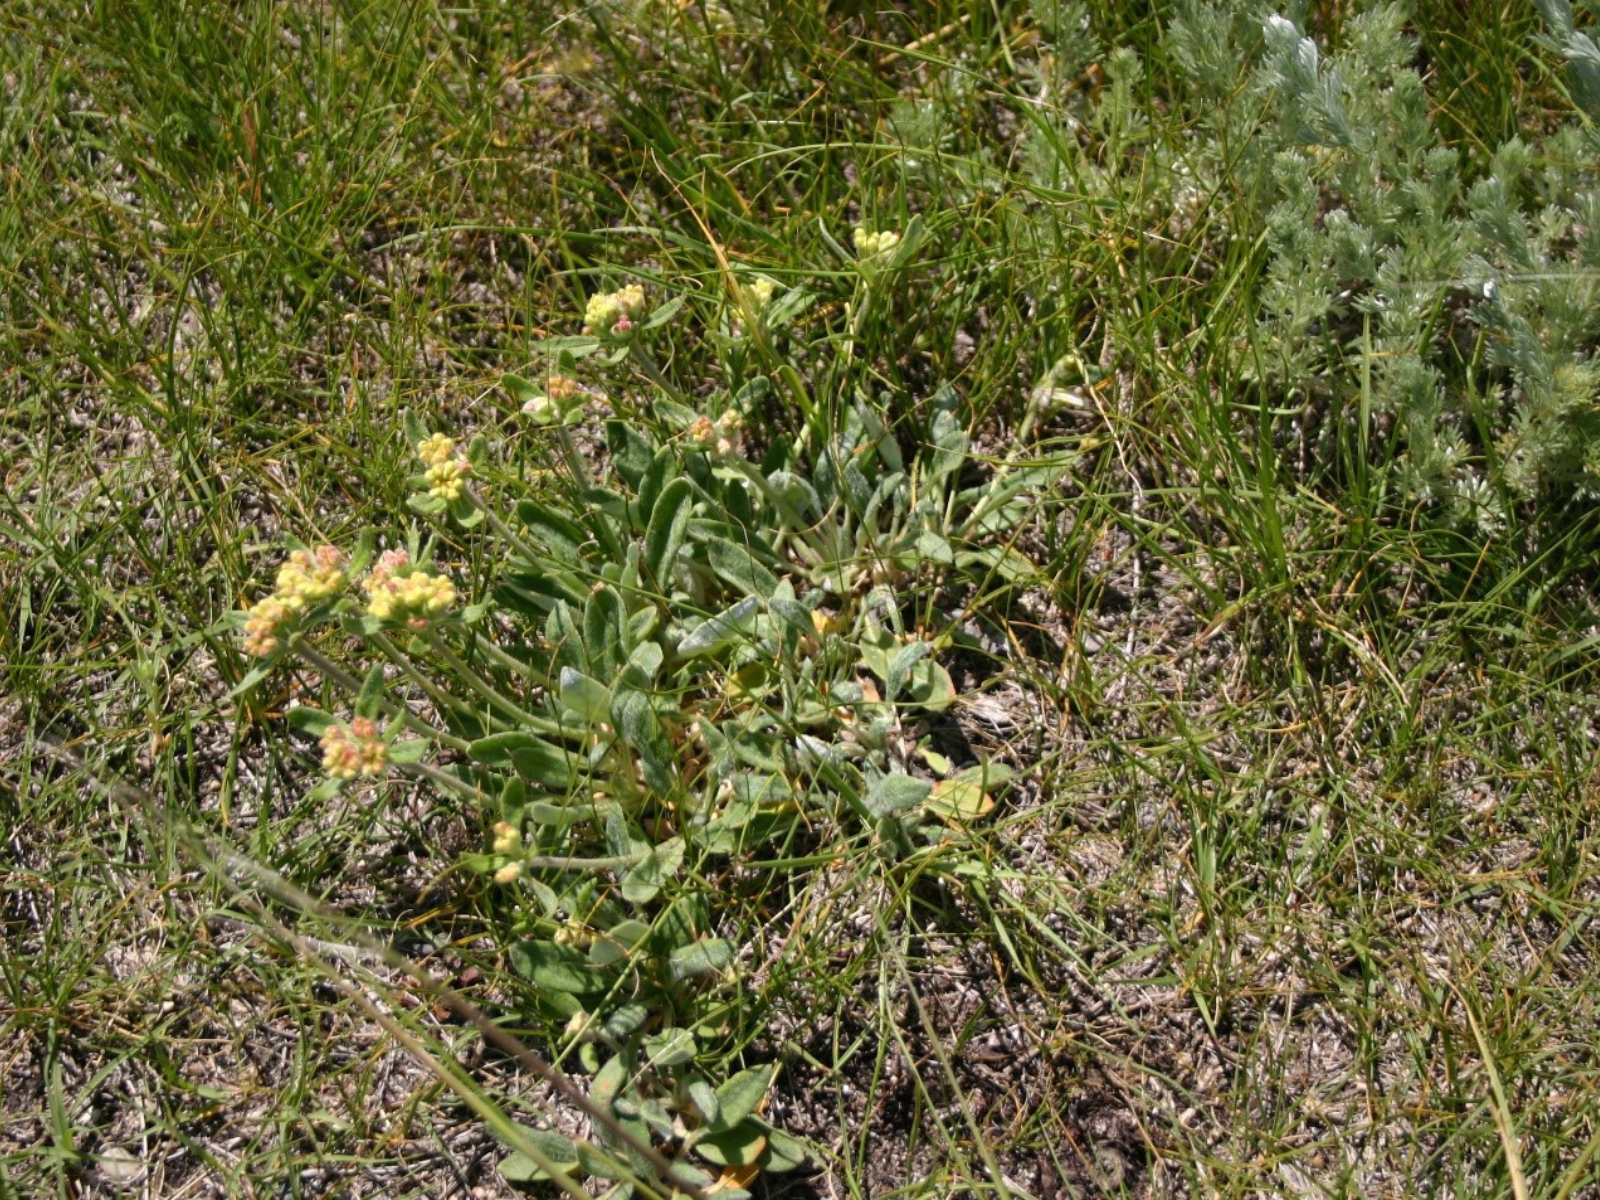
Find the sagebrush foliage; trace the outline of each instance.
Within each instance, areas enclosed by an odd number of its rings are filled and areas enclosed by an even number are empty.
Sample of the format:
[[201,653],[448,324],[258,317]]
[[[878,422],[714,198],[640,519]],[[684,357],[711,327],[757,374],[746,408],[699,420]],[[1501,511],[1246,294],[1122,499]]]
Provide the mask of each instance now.
[[[1251,3],[1185,0],[1159,35],[1164,97],[1193,132],[1181,143],[1145,136],[1144,67],[1134,49],[1118,46],[1102,57],[1102,86],[1067,88],[1057,64],[1081,66],[1096,47],[1079,5],[1035,5],[1042,50],[1023,76],[1042,101],[1025,143],[1024,167],[1036,185],[1119,199],[1141,231],[1146,256],[1177,258],[1174,271],[1201,278],[1221,258],[1226,241],[1260,242],[1252,325],[1238,349],[1270,409],[1301,412],[1321,472],[1345,470],[1339,447],[1358,444],[1394,504],[1450,526],[1493,534],[1548,502],[1600,493],[1600,420],[1596,417],[1595,277],[1600,249],[1600,142],[1575,113],[1548,131],[1512,139],[1483,155],[1446,142],[1433,115],[1425,68],[1403,4],[1373,5],[1343,21],[1339,48],[1330,54],[1306,31],[1303,14],[1282,15]],[[1554,32],[1548,44],[1570,61],[1572,97],[1588,103],[1600,55],[1561,3],[1543,5]],[[1026,211],[1022,224],[1040,227],[1060,217],[1042,207]],[[1212,222],[1203,239],[1179,244],[1202,213]]]

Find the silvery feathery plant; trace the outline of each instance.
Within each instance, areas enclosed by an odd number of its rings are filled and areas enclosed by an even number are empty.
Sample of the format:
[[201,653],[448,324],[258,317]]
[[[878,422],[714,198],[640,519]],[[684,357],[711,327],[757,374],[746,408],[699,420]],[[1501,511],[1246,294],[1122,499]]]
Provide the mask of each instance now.
[[[1600,52],[1565,0],[1539,0],[1548,31],[1540,43],[1554,54],[1575,109],[1569,120],[1486,147],[1448,141],[1404,4],[1356,4],[1341,21],[1338,50],[1330,51],[1307,29],[1302,4],[1277,13],[1247,0],[1183,0],[1173,6],[1161,36],[1171,105],[1199,135],[1169,140],[1142,136],[1148,113],[1132,89],[1145,70],[1134,49],[1121,45],[1103,54],[1104,89],[1063,89],[1057,64],[1076,69],[1093,49],[1082,4],[1033,4],[1042,46],[1023,74],[1033,96],[1022,160],[1036,187],[1123,198],[1144,225],[1165,225],[1171,239],[1149,239],[1148,255],[1175,253],[1199,224],[1206,232],[1188,266],[1208,271],[1248,244],[1255,324],[1232,348],[1272,435],[1304,437],[1302,457],[1312,471],[1357,480],[1369,506],[1477,543],[1524,527],[1538,538],[1545,517],[1600,496],[1600,375],[1592,361],[1600,330],[1600,141]],[[1061,215],[1056,206],[1034,205],[1012,219],[1041,238]]]
[[[1600,148],[1591,129],[1572,122],[1541,135],[1514,137],[1476,162],[1439,133],[1403,5],[1375,5],[1346,21],[1340,51],[1331,55],[1286,15],[1261,18],[1244,4],[1189,4],[1167,34],[1213,137],[1202,145],[1237,147],[1225,170],[1238,185],[1270,198],[1265,220],[1266,272],[1258,347],[1258,380],[1281,394],[1336,415],[1316,430],[1327,462],[1349,426],[1357,427],[1361,470],[1374,469],[1393,499],[1433,521],[1491,536],[1506,529],[1515,508],[1600,494],[1600,425],[1593,405],[1600,379],[1589,360],[1600,328],[1595,301],[1600,244]],[[1595,117],[1599,57],[1562,0],[1545,0],[1550,45],[1569,62],[1571,95]],[[1239,62],[1253,64],[1248,86],[1238,86]],[[1205,186],[1222,187],[1220,160],[1200,169],[1219,172]]]
[[[483,540],[474,573],[440,569],[436,542],[414,533],[402,549],[293,547],[270,592],[241,616],[245,649],[259,660],[244,689],[293,656],[352,695],[351,717],[297,707],[289,720],[322,740],[326,795],[397,770],[483,812],[487,846],[466,861],[509,896],[508,959],[591,1078],[590,1093],[639,1144],[657,1146],[735,1192],[759,1170],[782,1171],[805,1161],[805,1149],[760,1115],[777,1068],[733,1057],[725,1017],[741,984],[741,950],[722,925],[706,867],[820,835],[866,842],[889,862],[931,853],[988,809],[1003,766],[953,763],[931,743],[927,721],[958,698],[942,657],[950,632],[917,627],[909,601],[963,576],[1008,586],[1032,572],[1010,535],[1066,465],[1020,460],[976,470],[955,391],[937,392],[925,441],[905,448],[836,357],[827,387],[852,398],[826,413],[806,399],[799,433],[750,456],[758,413],[807,388],[791,350],[808,337],[840,354],[840,331],[799,327],[813,297],[802,286],[739,274],[707,337],[729,386],[698,402],[672,385],[655,355],[678,321],[679,299],[656,305],[637,283],[589,299],[581,333],[547,343],[548,371],[506,376],[503,387],[549,444],[560,487],[531,487],[502,473],[487,440],[462,441],[406,420],[418,461],[410,507],[451,537]],[[831,243],[859,272],[845,315],[843,357],[863,315],[916,249],[915,226],[904,232],[857,229],[852,251]],[[548,1163],[630,1184],[649,1164],[601,1128],[594,1144],[541,1133]],[[533,1179],[545,1168],[514,1155],[505,1173]],[[603,400],[641,384],[645,400]]]

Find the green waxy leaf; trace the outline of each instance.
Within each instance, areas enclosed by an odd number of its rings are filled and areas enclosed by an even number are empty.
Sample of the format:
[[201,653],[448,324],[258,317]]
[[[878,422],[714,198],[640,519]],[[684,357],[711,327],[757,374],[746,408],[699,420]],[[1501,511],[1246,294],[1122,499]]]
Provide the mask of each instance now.
[[670,1028],[643,1038],[643,1048],[652,1065],[662,1069],[691,1062],[697,1053],[695,1038],[686,1028]]
[[951,824],[968,824],[987,814],[994,806],[994,801],[987,789],[998,786],[1008,780],[1013,772],[1001,763],[964,769],[955,776],[935,784],[925,804],[926,809]]
[[385,681],[385,672],[383,664],[376,664],[369,671],[355,700],[354,711],[356,716],[373,719],[379,716]]
[[252,667],[243,677],[237,685],[228,692],[229,698],[236,699],[248,694],[253,688],[272,673],[273,665],[269,663]]
[[542,988],[577,995],[589,994],[603,989],[609,981],[609,975],[596,968],[583,954],[572,948],[541,940],[529,940],[513,945],[510,954],[512,965],[518,974]]
[[653,309],[643,323],[641,328],[648,330],[659,328],[673,319],[683,306],[685,297],[678,295],[670,298]]
[[687,1089],[690,1097],[700,1114],[703,1125],[713,1128],[717,1127],[720,1109],[716,1091],[705,1079],[695,1077],[688,1082]]
[[626,632],[627,620],[622,601],[617,588],[598,585],[591,593],[585,607],[583,628],[584,644],[591,670],[602,678],[609,678],[619,670],[626,658],[627,636]]
[[519,731],[510,731],[486,736],[473,741],[468,748],[468,754],[475,761],[488,765],[502,765],[510,762],[512,751],[540,747],[555,749],[534,735]]
[[777,1071],[777,1064],[766,1064],[739,1071],[716,1089],[718,1114],[712,1129],[719,1131],[734,1129],[755,1113],[758,1107],[769,1091]]
[[669,794],[673,790],[672,750],[648,696],[637,689],[619,687],[611,698],[610,715],[620,737],[639,757],[640,768],[647,785],[659,795]]
[[628,1002],[616,1009],[606,1020],[603,1027],[606,1037],[619,1042],[631,1036],[646,1025],[651,1015],[650,1008],[644,1004],[637,1002]]
[[663,593],[670,592],[672,572],[686,537],[694,500],[694,487],[687,479],[681,477],[673,480],[664,487],[652,511],[645,537],[645,563],[652,579]]
[[501,386],[516,404],[521,405],[538,398],[543,394],[533,383],[524,377],[511,373],[504,373],[501,378]]
[[475,761],[490,765],[511,764],[522,777],[552,790],[565,791],[570,785],[579,761],[562,748],[535,736],[521,731],[512,731],[481,737],[470,744],[468,754]]
[[755,1121],[747,1121],[725,1131],[707,1133],[694,1143],[694,1150],[708,1161],[721,1166],[746,1166],[758,1164],[768,1144],[767,1132]]
[[683,860],[686,845],[681,837],[674,837],[652,849],[648,856],[624,876],[621,885],[622,896],[633,904],[644,904],[655,898],[662,886],[676,874]]
[[582,561],[582,547],[591,539],[583,528],[571,519],[536,501],[525,499],[517,503],[516,512],[519,521],[525,526],[529,539],[561,561],[576,564]]
[[[579,1155],[576,1145],[569,1139],[552,1131],[523,1128],[521,1133],[555,1170],[570,1175],[579,1171]],[[532,1156],[521,1152],[514,1152],[500,1163],[500,1173],[506,1181],[516,1183],[528,1183],[548,1180],[553,1177]]]
[[607,443],[616,471],[630,487],[637,489],[655,454],[652,444],[623,420],[615,418],[607,421],[605,427]]
[[906,691],[910,701],[934,711],[941,711],[946,708],[956,699],[957,691],[947,669],[931,658],[925,658],[912,669]]
[[590,1099],[597,1105],[604,1107],[611,1107],[622,1093],[628,1077],[627,1064],[623,1056],[619,1054],[610,1058],[595,1075],[590,1083]]
[[741,640],[753,624],[760,610],[760,602],[754,597],[748,597],[725,611],[704,621],[679,642],[678,653],[682,657],[689,658],[714,653]]
[[443,497],[427,494],[408,496],[407,506],[417,513],[424,515],[435,515],[445,511],[449,504]]
[[421,737],[394,742],[389,746],[387,758],[390,763],[403,764],[420,762],[426,757],[431,748],[431,743]]
[[669,955],[669,970],[674,979],[680,981],[720,971],[732,963],[734,955],[732,945],[724,939],[712,938],[678,947]]
[[895,650],[888,663],[886,673],[886,698],[892,701],[898,698],[908,681],[914,668],[929,656],[931,648],[927,642],[918,639],[909,642]]
[[648,940],[652,929],[643,922],[629,918],[613,926],[591,944],[589,960],[597,965],[607,965],[631,956]]
[[785,515],[792,521],[803,520],[822,511],[822,503],[815,488],[807,481],[790,472],[779,470],[769,475],[768,482],[775,496],[786,511]]
[[677,469],[676,457],[670,449],[662,448],[655,456],[638,484],[635,505],[635,522],[638,527],[647,529],[668,478]]
[[725,538],[711,537],[706,540],[707,558],[713,570],[723,582],[748,596],[766,600],[772,597],[777,587],[777,577],[762,564],[750,550]]
[[870,815],[876,818],[895,815],[913,807],[927,799],[935,786],[928,781],[894,771],[882,776],[875,781],[864,797],[864,802]]
[[798,1169],[811,1161],[811,1154],[801,1142],[790,1135],[763,1123],[767,1132],[768,1146],[760,1161],[763,1170],[773,1172],[784,1172]]
[[930,530],[925,530],[918,537],[916,544],[917,551],[926,560],[943,565],[954,565],[956,561],[955,551],[947,539]]
[[609,714],[611,702],[610,691],[600,683],[572,667],[562,667],[559,676],[559,694],[562,704],[576,715],[587,725],[592,726],[604,720]]
[[582,809],[562,804],[553,804],[546,801],[536,800],[529,803],[524,811],[526,819],[537,825],[558,829],[565,829],[587,818],[589,814]]
[[319,738],[330,728],[340,724],[339,720],[332,714],[320,709],[303,705],[288,709],[285,717],[291,727]]

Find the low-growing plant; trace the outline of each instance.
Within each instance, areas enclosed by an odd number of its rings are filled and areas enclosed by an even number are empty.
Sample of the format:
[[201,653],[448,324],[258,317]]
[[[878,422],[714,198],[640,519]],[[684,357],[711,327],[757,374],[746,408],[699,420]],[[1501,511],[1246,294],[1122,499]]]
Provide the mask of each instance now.
[[[808,387],[775,335],[809,308],[807,293],[760,278],[737,282],[710,339],[730,387],[696,403],[666,380],[650,344],[669,335],[679,302],[651,308],[637,285],[590,299],[584,333],[547,344],[552,366],[540,382],[507,374],[503,386],[549,441],[554,468],[539,485],[503,474],[484,438],[464,446],[408,417],[406,433],[420,460],[411,507],[481,542],[471,575],[451,577],[434,565],[440,544],[413,532],[403,550],[294,548],[270,594],[243,616],[246,649],[262,659],[242,688],[294,655],[354,694],[352,719],[301,706],[289,721],[322,739],[326,796],[394,767],[482,810],[491,845],[465,861],[511,895],[502,933],[512,967],[532,984],[526,1007],[562,1034],[591,1079],[590,1098],[613,1113],[633,1142],[597,1128],[598,1146],[543,1133],[550,1162],[629,1185],[649,1169],[635,1147],[652,1144],[721,1172],[728,1187],[803,1163],[807,1151],[760,1115],[776,1066],[739,1063],[729,1017],[739,1003],[741,946],[719,909],[713,875],[802,841],[863,846],[890,863],[948,844],[951,831],[983,814],[1004,766],[954,763],[933,744],[926,721],[958,698],[940,655],[951,639],[932,600],[954,586],[1005,588],[1027,580],[1033,567],[1011,542],[1035,497],[1065,471],[1064,460],[975,464],[956,391],[945,385],[929,399],[928,440],[905,448],[859,388],[821,424],[808,409],[792,438],[774,438],[758,460],[745,454],[759,415],[780,393]],[[857,317],[903,261],[909,237],[858,230]],[[600,393],[643,383],[645,400],[612,402],[610,417],[594,420]],[[821,327],[785,335],[815,351],[840,332]],[[516,1156],[505,1172],[531,1179],[543,1168]],[[574,381],[592,359],[595,384]]]
[[[1402,5],[1377,5],[1345,22],[1342,49],[1329,55],[1293,21],[1277,15],[1252,28],[1235,5],[1190,5],[1170,35],[1196,92],[1213,102],[1211,121],[1242,150],[1226,168],[1239,183],[1268,196],[1263,310],[1254,352],[1259,381],[1330,418],[1315,425],[1323,463],[1344,459],[1374,471],[1395,501],[1454,527],[1499,535],[1516,505],[1594,495],[1600,486],[1600,427],[1594,420],[1595,375],[1585,359],[1596,332],[1594,304],[1599,163],[1592,134],[1571,123],[1502,144],[1477,162],[1439,137]],[[1254,60],[1255,74],[1245,89],[1207,69],[1218,47],[1232,44],[1231,63]],[[1563,50],[1580,45],[1566,4],[1545,4]],[[1584,57],[1574,51],[1574,94],[1583,99]]]

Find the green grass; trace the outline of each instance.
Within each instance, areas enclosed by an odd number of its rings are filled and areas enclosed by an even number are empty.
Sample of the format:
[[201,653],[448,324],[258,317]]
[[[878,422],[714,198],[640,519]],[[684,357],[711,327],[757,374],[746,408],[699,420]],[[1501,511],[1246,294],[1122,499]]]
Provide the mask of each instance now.
[[[730,1060],[785,1062],[768,1117],[815,1144],[817,1195],[893,1195],[1588,1195],[1600,1187],[1596,1074],[1594,520],[1582,504],[1525,503],[1504,536],[1473,540],[1402,510],[1388,484],[1388,443],[1349,420],[1362,396],[1337,395],[1328,411],[1262,383],[1263,210],[1241,176],[1176,213],[1173,179],[1190,162],[1242,163],[1181,100],[1181,72],[1158,41],[1174,12],[1090,4],[1100,49],[1137,48],[1138,76],[1104,52],[1078,65],[1040,41],[1047,12],[946,1],[905,7],[624,4],[580,10],[399,0],[391,4],[103,3],[69,23],[0,3],[0,863],[0,1196],[115,1194],[118,1172],[151,1195],[434,1195],[497,1182],[498,1147],[470,1109],[250,907],[260,884],[196,856],[197,835],[233,848],[445,977],[570,1069],[576,1056],[504,959],[510,904],[457,865],[487,839],[484,814],[424,785],[392,783],[330,803],[309,798],[317,752],[282,721],[293,701],[339,701],[310,671],[285,671],[243,700],[229,694],[247,668],[227,615],[269,589],[285,535],[349,544],[361,528],[404,531],[411,457],[402,418],[492,437],[505,465],[559,494],[550,447],[496,386],[503,371],[539,371],[538,339],[575,332],[587,293],[630,278],[690,299],[667,372],[691,396],[710,389],[722,256],[782,281],[820,280],[806,380],[834,416],[832,383],[859,385],[909,446],[927,435],[935,389],[952,384],[977,439],[974,479],[1018,438],[1030,390],[1047,382],[1076,401],[1027,432],[1036,452],[1075,456],[1067,486],[1038,498],[1015,543],[1040,569],[1024,590],[979,575],[913,598],[930,623],[963,609],[953,669],[973,693],[945,730],[1020,769],[995,811],[935,855],[888,863],[858,836],[711,873],[725,929],[754,949],[726,1010]],[[1521,9],[1466,24],[1452,5],[1415,6],[1440,128],[1478,174],[1508,136],[1565,119],[1551,69]],[[460,1056],[485,1096],[524,1121],[549,1114],[548,1097],[394,970],[378,968],[379,1002],[439,1057]],[[919,213],[929,243],[847,348],[840,317],[851,291],[822,234],[904,226]],[[359,940],[331,915],[267,908],[325,948]],[[1352,5],[1323,4],[1310,27],[1338,47]],[[482,543],[449,533],[441,556],[482,567]],[[757,437],[792,435],[796,416],[775,406]]]

